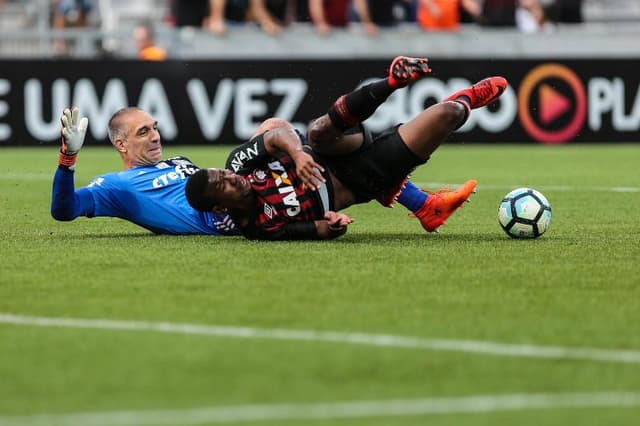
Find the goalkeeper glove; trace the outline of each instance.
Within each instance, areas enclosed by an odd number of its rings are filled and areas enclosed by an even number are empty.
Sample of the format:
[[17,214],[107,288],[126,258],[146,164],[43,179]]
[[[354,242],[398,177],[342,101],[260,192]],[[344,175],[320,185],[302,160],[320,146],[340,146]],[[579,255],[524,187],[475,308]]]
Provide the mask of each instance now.
[[79,119],[79,111],[76,106],[71,110],[68,108],[65,109],[61,118],[62,127],[61,131],[62,137],[58,163],[63,166],[65,166],[71,170],[75,169],[77,154],[83,145],[88,125],[88,118],[84,117]]

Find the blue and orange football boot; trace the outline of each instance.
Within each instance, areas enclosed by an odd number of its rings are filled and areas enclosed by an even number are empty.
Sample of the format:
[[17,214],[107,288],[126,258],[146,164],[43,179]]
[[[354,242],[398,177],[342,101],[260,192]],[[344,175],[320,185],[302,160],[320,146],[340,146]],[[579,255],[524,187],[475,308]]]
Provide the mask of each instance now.
[[438,228],[443,225],[448,218],[469,199],[472,193],[476,193],[477,181],[472,179],[466,182],[458,188],[454,190],[448,188],[444,188],[435,192],[426,191],[429,195],[423,206],[411,215],[418,218],[423,228],[428,232],[438,232]]

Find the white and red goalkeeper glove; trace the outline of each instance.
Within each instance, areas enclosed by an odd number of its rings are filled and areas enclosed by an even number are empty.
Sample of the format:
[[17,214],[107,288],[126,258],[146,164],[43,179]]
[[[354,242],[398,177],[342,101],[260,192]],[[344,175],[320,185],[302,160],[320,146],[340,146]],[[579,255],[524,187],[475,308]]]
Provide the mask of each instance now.
[[88,126],[88,117],[79,118],[79,109],[75,107],[71,110],[67,107],[63,112],[61,119],[62,127],[61,132],[62,138],[61,143],[61,147],[58,161],[59,165],[65,166],[72,170],[75,168],[77,154],[82,147]]

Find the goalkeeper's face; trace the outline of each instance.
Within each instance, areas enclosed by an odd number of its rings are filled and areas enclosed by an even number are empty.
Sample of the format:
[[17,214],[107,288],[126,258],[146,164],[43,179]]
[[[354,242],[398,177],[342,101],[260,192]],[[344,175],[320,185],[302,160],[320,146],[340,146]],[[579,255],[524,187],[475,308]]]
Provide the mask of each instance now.
[[162,160],[162,148],[160,135],[158,129],[158,124],[156,120],[144,111],[139,110],[131,113],[127,120],[125,127],[127,136],[123,142],[126,149],[125,154],[130,164],[137,165],[151,165],[156,164]]

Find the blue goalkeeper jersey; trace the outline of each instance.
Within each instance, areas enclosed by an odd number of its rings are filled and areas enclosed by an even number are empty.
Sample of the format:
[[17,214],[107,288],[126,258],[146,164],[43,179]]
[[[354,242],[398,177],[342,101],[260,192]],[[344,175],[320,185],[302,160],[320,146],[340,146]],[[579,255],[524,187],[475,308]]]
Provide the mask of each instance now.
[[236,230],[229,229],[228,216],[196,211],[189,205],[185,195],[185,187],[188,177],[199,169],[185,157],[175,157],[150,166],[140,166],[119,172],[106,174],[96,178],[86,187],[73,191],[73,173],[61,167],[56,172],[53,188],[52,215],[59,220],[71,220],[79,216],[95,217],[103,216],[123,218],[158,234],[209,234],[214,235],[237,234]]

